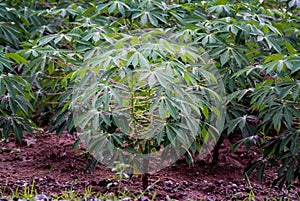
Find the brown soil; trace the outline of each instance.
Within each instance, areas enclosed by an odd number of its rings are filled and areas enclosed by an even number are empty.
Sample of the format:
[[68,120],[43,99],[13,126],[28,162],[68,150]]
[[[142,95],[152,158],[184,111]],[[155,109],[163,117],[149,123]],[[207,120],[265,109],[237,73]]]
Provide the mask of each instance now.
[[[117,186],[107,187],[108,183],[117,183],[113,173],[103,166],[98,165],[94,173],[89,170],[86,174],[85,170],[89,157],[82,145],[77,151],[72,149],[75,138],[69,134],[65,133],[58,139],[55,134],[45,131],[37,134],[35,138],[26,135],[22,144],[16,143],[12,138],[10,142],[0,141],[0,196],[10,194],[12,190],[19,189],[20,192],[25,186],[30,187],[33,181],[38,193],[48,194],[71,190],[82,194],[87,186],[92,187],[93,192],[102,193],[116,192]],[[154,185],[150,188],[147,196],[151,198],[154,192],[156,192],[156,200],[164,200],[168,197],[180,200],[192,199],[215,200],[240,200],[246,196],[250,191],[250,187],[247,183],[243,174],[244,168],[254,159],[258,157],[254,150],[246,151],[242,147],[236,153],[228,153],[228,148],[231,143],[225,140],[220,152],[220,160],[219,164],[214,166],[204,161],[198,161],[191,167],[182,161],[149,176],[149,182]],[[295,184],[289,192],[285,190],[278,192],[271,186],[272,181],[275,177],[275,171],[269,168],[265,176],[264,184],[260,184],[256,179],[255,174],[250,178],[252,187],[257,200],[264,200],[264,198],[290,198],[290,200],[299,200],[300,192],[300,184]],[[130,179],[123,179],[121,185],[122,189],[127,188],[132,192],[142,191],[141,176],[135,176]]]

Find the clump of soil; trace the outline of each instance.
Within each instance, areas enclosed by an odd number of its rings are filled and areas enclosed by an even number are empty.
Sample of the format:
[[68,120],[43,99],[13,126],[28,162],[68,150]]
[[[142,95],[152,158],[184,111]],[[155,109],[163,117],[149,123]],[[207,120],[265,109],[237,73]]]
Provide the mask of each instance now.
[[[24,135],[24,142],[21,144],[12,139],[8,142],[0,141],[0,188],[3,195],[8,194],[17,189],[21,190],[25,187],[31,186],[33,181],[38,193],[51,194],[58,194],[64,191],[72,190],[82,194],[87,187],[91,187],[94,192],[99,193],[105,193],[114,192],[121,186],[122,189],[127,188],[133,193],[142,191],[142,184],[140,176],[133,176],[132,178],[119,181],[115,178],[113,173],[104,166],[98,165],[93,174],[90,170],[86,172],[86,166],[90,156],[86,153],[83,145],[79,145],[78,150],[73,150],[72,146],[76,139],[68,133],[63,133],[59,139],[54,133],[46,131],[37,134],[34,138],[29,135]],[[258,157],[255,150],[246,151],[242,146],[236,153],[228,153],[228,149],[231,143],[225,139],[220,151],[220,160],[218,165],[212,165],[208,162],[199,160],[192,166],[187,165],[184,161],[179,161],[175,164],[156,173],[150,174],[149,181],[152,185],[147,192],[150,198],[156,191],[156,200],[164,199],[168,197],[179,200],[193,199],[214,200],[239,200],[246,196],[252,190],[256,196],[257,200],[262,200],[265,198],[282,198],[287,197],[293,200],[298,200],[300,195],[300,184],[295,184],[290,191],[284,190],[278,193],[271,185],[272,181],[275,177],[275,171],[269,168],[266,173],[263,185],[256,180],[255,175],[250,178],[251,182],[251,187],[247,182],[243,174],[244,169],[253,159]],[[119,185],[107,188],[108,184],[113,184],[115,183]]]

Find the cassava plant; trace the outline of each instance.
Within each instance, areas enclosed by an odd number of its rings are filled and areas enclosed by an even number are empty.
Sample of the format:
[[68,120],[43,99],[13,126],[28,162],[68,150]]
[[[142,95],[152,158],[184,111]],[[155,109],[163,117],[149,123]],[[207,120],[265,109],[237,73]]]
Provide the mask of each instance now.
[[[221,101],[217,80],[212,72],[216,67],[207,60],[201,53],[201,49],[189,44],[173,41],[173,34],[159,29],[154,29],[150,31],[130,35],[120,34],[115,34],[97,54],[86,59],[85,65],[72,74],[78,85],[74,90],[71,103],[71,107],[76,114],[75,124],[82,132],[82,138],[88,146],[89,151],[103,164],[111,166],[117,161],[130,165],[129,172],[146,174],[152,171],[156,171],[175,161],[185,153],[191,161],[196,150],[200,152],[201,146],[196,139],[204,139],[204,143],[216,142],[219,132],[215,127],[222,115],[218,107]],[[190,148],[193,143],[198,143],[192,153]],[[144,189],[149,184],[144,179]]]

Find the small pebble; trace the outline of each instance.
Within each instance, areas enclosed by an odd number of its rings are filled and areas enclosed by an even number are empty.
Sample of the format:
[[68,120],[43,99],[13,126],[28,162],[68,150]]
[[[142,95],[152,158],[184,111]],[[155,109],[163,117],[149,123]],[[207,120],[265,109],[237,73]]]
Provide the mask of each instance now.
[[150,201],[149,198],[148,198],[144,196],[143,196],[139,198],[138,197],[138,201]]
[[170,187],[171,185],[172,187],[173,183],[171,180],[169,180],[165,182],[165,185]]
[[38,195],[35,196],[35,201],[48,201],[48,197],[42,194]]
[[90,201],[102,201],[98,199],[93,196],[92,196],[87,200]]
[[129,198],[124,198],[120,201],[131,201],[131,199]]
[[224,180],[216,180],[215,183],[218,184],[223,184],[224,182]]
[[22,186],[24,187],[27,187],[28,185],[28,183],[26,182],[25,183],[24,182]]

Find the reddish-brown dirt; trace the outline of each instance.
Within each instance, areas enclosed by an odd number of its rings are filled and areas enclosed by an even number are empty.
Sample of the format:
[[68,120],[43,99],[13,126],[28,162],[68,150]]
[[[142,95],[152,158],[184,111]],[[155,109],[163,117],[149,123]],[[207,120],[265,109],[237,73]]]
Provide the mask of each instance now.
[[[118,188],[114,187],[107,188],[107,184],[117,182],[113,173],[103,166],[98,165],[94,173],[84,171],[88,161],[88,157],[83,146],[79,146],[78,150],[73,150],[72,145],[76,139],[65,132],[59,139],[55,134],[45,131],[37,134],[35,138],[25,134],[23,143],[16,143],[12,138],[9,143],[2,140],[0,144],[0,196],[8,194],[17,189],[22,190],[26,186],[31,186],[34,179],[34,185],[38,193],[50,194],[55,193],[60,193],[71,189],[76,192],[83,193],[86,187],[92,187],[93,192],[102,193],[106,193],[113,192]],[[240,200],[246,196],[252,190],[243,175],[243,170],[253,159],[258,157],[254,150],[247,151],[241,147],[236,153],[228,153],[229,142],[226,139],[220,151],[220,160],[219,164],[214,166],[204,161],[198,161],[192,166],[188,166],[183,160],[173,165],[149,176],[149,180],[152,185],[150,188],[147,196],[151,198],[156,191],[156,200],[165,200],[166,196],[179,200],[193,199],[214,200]],[[271,187],[272,179],[275,178],[275,171],[269,168],[264,179],[264,184],[258,183],[254,174],[250,179],[253,191],[256,196],[256,200],[262,200],[265,198],[290,198],[290,200],[299,200],[300,192],[300,184],[295,184],[289,192],[285,190],[278,192]],[[120,186],[122,189],[127,188],[132,192],[137,192],[142,189],[141,179],[140,176],[135,176],[130,179],[123,179]]]

